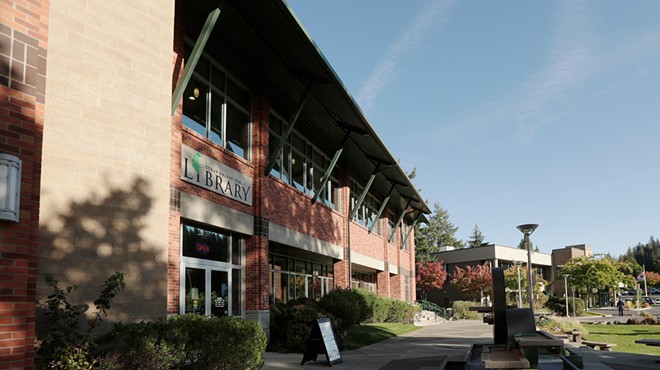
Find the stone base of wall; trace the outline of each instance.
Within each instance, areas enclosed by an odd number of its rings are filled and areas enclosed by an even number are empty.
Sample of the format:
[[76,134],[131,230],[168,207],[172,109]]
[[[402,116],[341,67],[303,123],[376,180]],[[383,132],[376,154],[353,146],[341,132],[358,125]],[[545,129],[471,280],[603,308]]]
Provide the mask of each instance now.
[[249,321],[257,321],[263,329],[268,341],[270,340],[270,310],[249,310],[245,312],[245,319]]

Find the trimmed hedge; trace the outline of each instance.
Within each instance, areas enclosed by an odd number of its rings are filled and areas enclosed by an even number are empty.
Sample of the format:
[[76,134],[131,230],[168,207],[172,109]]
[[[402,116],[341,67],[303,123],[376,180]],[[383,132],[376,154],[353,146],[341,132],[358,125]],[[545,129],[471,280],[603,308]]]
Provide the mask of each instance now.
[[320,298],[318,302],[312,299],[306,298],[291,301],[286,303],[278,302],[271,306],[271,337],[269,345],[269,350],[284,352],[304,353],[314,321],[321,317],[327,317],[331,319],[334,334],[339,349],[343,349],[346,332],[352,327],[366,322],[377,323],[381,322],[412,324],[414,320],[415,315],[421,308],[397,299],[377,297],[376,294],[362,289],[343,289],[339,288]]
[[99,361],[99,368],[104,369],[234,369],[259,368],[263,366],[266,343],[266,337],[258,322],[246,321],[236,317],[215,317],[188,314],[176,316],[167,321],[143,322],[132,324],[117,324],[105,344],[110,349]]

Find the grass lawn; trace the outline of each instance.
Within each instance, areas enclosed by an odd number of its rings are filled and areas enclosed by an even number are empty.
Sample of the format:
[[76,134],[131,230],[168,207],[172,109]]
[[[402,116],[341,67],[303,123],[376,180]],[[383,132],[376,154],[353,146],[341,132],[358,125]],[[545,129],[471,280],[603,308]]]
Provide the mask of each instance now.
[[660,339],[660,325],[585,325],[590,334],[585,340],[611,343],[615,343],[618,345],[612,349],[612,351],[642,354],[660,355],[660,347],[654,347],[633,343],[638,339]]
[[421,327],[406,324],[384,323],[378,324],[365,324],[353,327],[348,332],[344,343],[347,349],[356,349],[364,346],[382,341],[393,337],[419,329]]

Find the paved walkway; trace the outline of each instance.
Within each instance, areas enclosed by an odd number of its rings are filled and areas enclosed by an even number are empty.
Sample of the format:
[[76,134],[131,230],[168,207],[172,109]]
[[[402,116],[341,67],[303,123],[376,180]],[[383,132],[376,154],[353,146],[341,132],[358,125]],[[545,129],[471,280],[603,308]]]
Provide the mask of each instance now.
[[[418,330],[355,350],[341,351],[343,362],[332,365],[332,368],[343,369],[385,370],[436,369],[445,360],[446,356],[460,358],[468,351],[472,344],[492,344],[492,326],[479,321],[459,320],[424,325]],[[616,352],[599,351],[583,347],[574,349],[583,357],[585,364],[584,370],[660,370],[659,356],[638,355]],[[305,369],[328,368],[327,362],[324,355],[319,355],[316,361],[309,361],[301,365],[303,354],[286,354],[266,352],[264,370],[288,369]]]
[[[399,362],[392,363],[398,369],[432,367],[436,370],[446,355],[460,355],[467,352],[472,344],[483,344],[492,343],[492,327],[479,321],[461,320],[424,325],[418,330],[355,350],[341,351],[343,362],[332,365],[333,368],[342,369],[358,369],[371,370],[380,369],[395,361],[406,360],[411,367],[404,366]],[[283,369],[328,368],[327,362],[324,355],[319,355],[316,362],[310,361],[301,366],[302,354],[284,354],[267,352],[264,369],[268,370]],[[435,357],[434,364],[425,364],[419,359]]]

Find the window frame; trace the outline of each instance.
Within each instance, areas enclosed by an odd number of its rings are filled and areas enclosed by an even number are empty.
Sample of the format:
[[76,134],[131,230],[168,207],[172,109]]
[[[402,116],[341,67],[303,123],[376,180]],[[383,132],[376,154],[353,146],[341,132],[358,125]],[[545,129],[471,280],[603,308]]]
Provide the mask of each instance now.
[[[192,77],[188,84],[188,89],[194,80],[201,84],[205,90],[202,95],[201,91],[198,98],[203,98],[206,104],[205,121],[205,134],[186,124],[186,120],[192,119],[185,115],[186,96],[183,97],[182,126],[197,133],[213,144],[224,148],[236,156],[250,162],[252,161],[252,141],[253,123],[251,91],[234,77],[208,54],[203,52],[195,69],[192,73]],[[243,152],[232,149],[231,141],[227,130],[228,120],[228,112],[231,108],[246,116],[247,122],[241,125],[247,131],[239,135],[245,135],[245,148],[241,148]],[[250,99],[246,103],[250,106],[246,107],[231,97],[230,88],[237,88]],[[213,129],[217,124],[213,118],[216,114],[213,109],[216,105],[220,106],[220,140],[213,140]],[[186,46],[186,61],[193,45],[187,41]],[[214,77],[216,73],[222,75],[222,87]],[[200,71],[199,67],[207,67],[208,71]],[[219,97],[220,102],[216,104],[214,96]]]
[[[179,314],[186,314],[186,272],[188,268],[204,270],[205,292],[204,315],[210,315],[212,311],[211,307],[212,303],[210,298],[212,289],[211,284],[213,272],[226,272],[228,285],[227,308],[228,316],[244,317],[245,313],[245,238],[239,234],[212,226],[184,219],[180,220],[179,266]],[[222,234],[227,235],[228,255],[227,262],[198,258],[190,256],[184,256],[183,252],[184,246],[184,229],[187,226]],[[237,248],[238,260],[233,257]],[[234,281],[238,270],[238,282]],[[235,289],[235,284],[239,284],[238,289]],[[238,293],[238,297],[234,296]]]
[[[300,192],[313,197],[318,185],[315,180],[315,171],[322,170],[321,180],[332,160],[294,128],[278,156],[276,163],[269,175],[279,179]],[[330,177],[318,199],[320,203],[339,212],[341,208],[341,184],[339,180],[340,167],[336,165],[332,172]],[[275,112],[271,111],[269,121],[269,148],[268,152],[269,158],[273,155],[271,145],[278,142],[282,136],[282,132],[287,124],[285,120]],[[293,173],[294,160],[302,159],[302,179],[294,179]],[[294,146],[294,141],[299,142],[300,147]],[[273,121],[277,119],[277,125]]]

